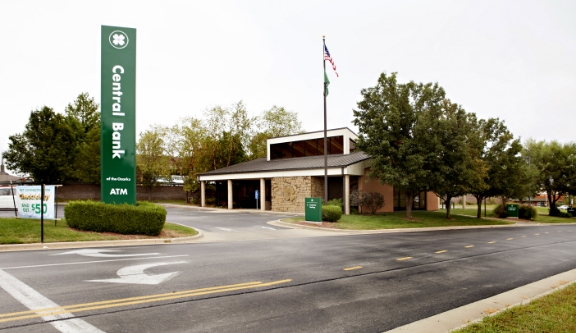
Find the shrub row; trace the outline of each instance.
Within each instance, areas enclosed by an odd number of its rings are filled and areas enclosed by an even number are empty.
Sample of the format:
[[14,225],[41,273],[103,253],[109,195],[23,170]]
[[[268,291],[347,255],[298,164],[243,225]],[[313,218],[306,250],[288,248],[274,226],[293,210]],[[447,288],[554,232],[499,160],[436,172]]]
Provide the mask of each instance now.
[[519,217],[520,219],[531,220],[536,220],[538,213],[536,207],[534,207],[530,205],[520,205],[519,208]]
[[332,205],[325,205],[327,206],[322,206],[322,219],[323,221],[334,222],[338,221],[341,217],[342,215],[342,208],[338,206]]
[[498,218],[507,218],[508,216],[506,209],[505,209],[501,211],[502,205],[503,204],[499,204],[494,208],[493,213],[494,211],[494,216]]
[[[534,207],[530,205],[525,204],[523,205],[519,205],[518,210],[518,218],[521,219],[530,220],[534,220],[537,218],[538,214],[536,207]],[[508,216],[506,209],[504,209],[501,213],[500,210],[502,206],[501,203],[494,208],[494,216],[500,218],[507,218]]]
[[69,226],[80,230],[102,232],[112,232],[122,234],[140,234],[154,236],[159,235],[163,228],[166,220],[166,211],[164,207],[148,202],[138,202],[137,206],[126,204],[113,205],[97,201],[72,201],[65,206],[64,211],[66,221]]

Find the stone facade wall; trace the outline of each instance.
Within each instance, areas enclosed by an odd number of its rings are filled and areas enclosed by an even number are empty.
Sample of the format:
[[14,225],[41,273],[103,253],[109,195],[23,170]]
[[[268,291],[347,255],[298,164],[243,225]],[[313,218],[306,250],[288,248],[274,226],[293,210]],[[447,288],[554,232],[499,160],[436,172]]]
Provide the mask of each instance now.
[[[92,184],[67,184],[61,187],[58,187],[57,192],[57,197],[59,201],[82,200],[100,200],[100,185]],[[152,188],[150,200],[185,200],[185,193],[183,190],[182,186],[157,186]],[[137,200],[148,200],[148,193],[149,189],[141,186],[137,186]]]
[[272,211],[293,212],[304,212],[304,198],[312,196],[312,182],[313,177],[307,176],[300,177],[277,177],[271,179],[271,191]]
[[324,198],[324,178],[322,177],[311,177],[311,196],[313,197],[317,197]]

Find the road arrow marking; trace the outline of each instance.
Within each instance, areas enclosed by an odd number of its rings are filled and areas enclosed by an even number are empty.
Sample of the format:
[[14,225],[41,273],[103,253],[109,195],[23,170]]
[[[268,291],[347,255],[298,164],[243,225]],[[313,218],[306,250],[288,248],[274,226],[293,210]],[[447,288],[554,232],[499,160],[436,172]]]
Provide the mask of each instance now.
[[119,252],[122,250],[100,249],[84,249],[78,250],[70,251],[54,255],[60,255],[75,254],[92,257],[131,257],[142,256],[159,255],[159,253],[154,253],[132,254],[113,254],[101,253],[104,252]]
[[187,261],[180,261],[178,262],[166,262],[147,264],[137,265],[125,267],[117,271],[119,278],[96,280],[85,280],[88,282],[98,282],[117,283],[138,284],[155,285],[166,281],[178,275],[181,272],[176,272],[154,275],[149,275],[144,273],[144,270],[153,267],[174,264],[180,264],[187,263]]

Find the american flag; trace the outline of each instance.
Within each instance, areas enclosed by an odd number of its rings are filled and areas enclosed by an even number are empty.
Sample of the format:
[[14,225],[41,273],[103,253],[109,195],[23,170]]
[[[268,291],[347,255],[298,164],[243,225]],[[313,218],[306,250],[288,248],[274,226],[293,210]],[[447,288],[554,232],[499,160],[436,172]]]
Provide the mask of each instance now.
[[336,66],[330,54],[330,53],[327,48],[325,44],[324,47],[324,60],[328,60],[332,65],[334,71],[337,76],[338,78],[339,76],[336,70]]

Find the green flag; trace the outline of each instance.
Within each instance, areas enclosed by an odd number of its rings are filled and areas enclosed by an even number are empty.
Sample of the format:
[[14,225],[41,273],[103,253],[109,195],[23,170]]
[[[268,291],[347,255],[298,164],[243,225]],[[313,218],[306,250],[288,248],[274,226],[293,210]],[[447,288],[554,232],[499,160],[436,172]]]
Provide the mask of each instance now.
[[325,96],[328,96],[329,93],[328,86],[330,83],[330,82],[324,69],[324,75],[325,91]]

